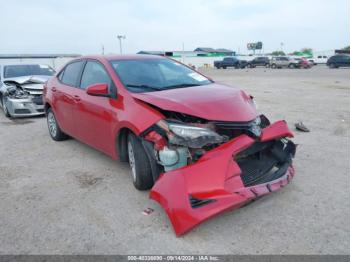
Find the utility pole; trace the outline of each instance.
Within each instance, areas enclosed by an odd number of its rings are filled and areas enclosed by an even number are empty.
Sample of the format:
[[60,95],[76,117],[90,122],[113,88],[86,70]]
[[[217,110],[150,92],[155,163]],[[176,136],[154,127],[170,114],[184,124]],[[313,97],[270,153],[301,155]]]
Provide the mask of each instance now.
[[126,39],[126,36],[124,35],[117,35],[118,40],[119,40],[120,54],[122,54],[122,39]]
[[104,45],[102,45],[102,55],[104,55]]

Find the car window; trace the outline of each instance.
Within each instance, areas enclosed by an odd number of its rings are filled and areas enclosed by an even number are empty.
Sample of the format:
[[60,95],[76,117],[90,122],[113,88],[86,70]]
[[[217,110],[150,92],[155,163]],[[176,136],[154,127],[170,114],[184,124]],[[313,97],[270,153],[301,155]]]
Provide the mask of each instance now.
[[75,62],[68,64],[65,68],[62,76],[61,79],[59,78],[61,81],[63,83],[70,86],[77,86],[78,82],[78,79],[84,62],[82,61],[78,61],[76,62]]
[[40,75],[44,75],[51,76],[54,74],[54,70],[50,67],[46,65],[34,64],[30,65],[10,65],[4,66],[4,78],[9,78],[25,76]]
[[107,84],[111,87],[111,79],[102,64],[96,61],[88,61],[85,66],[82,76],[80,86],[83,90],[90,86],[94,84],[103,83]]
[[224,58],[223,61],[234,61],[236,59],[232,58]]
[[210,80],[189,68],[177,62],[167,59],[157,59],[123,60],[119,60],[111,61],[111,64],[124,86],[132,92],[145,92],[163,90],[175,88],[181,88],[195,86],[201,86],[211,84]]

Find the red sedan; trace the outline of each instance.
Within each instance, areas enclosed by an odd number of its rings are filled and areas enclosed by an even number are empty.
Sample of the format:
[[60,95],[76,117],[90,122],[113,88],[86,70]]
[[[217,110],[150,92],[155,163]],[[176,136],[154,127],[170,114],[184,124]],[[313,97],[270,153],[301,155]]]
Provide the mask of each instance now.
[[135,187],[140,190],[150,190],[150,197],[160,203],[168,214],[177,235],[181,235],[203,221],[223,211],[241,206],[259,197],[279,189],[286,185],[295,176],[292,162],[295,152],[295,144],[288,139],[293,136],[285,121],[270,123],[266,117],[257,113],[253,97],[241,90],[216,83],[211,79],[180,63],[163,57],[142,55],[131,56],[94,56],[82,57],[70,62],[48,81],[44,89],[44,99],[49,133],[54,140],[59,141],[71,136],[105,153],[113,158],[130,162],[132,178]]

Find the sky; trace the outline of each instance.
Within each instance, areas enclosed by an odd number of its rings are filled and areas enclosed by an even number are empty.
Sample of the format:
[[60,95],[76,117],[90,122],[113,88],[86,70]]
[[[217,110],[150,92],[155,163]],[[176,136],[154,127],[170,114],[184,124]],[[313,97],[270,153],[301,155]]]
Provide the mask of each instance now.
[[103,45],[106,53],[119,53],[118,35],[124,35],[123,48],[124,53],[135,53],[141,50],[182,50],[182,45],[187,50],[193,50],[197,47],[227,48],[244,53],[248,52],[246,45],[250,42],[263,41],[264,51],[269,52],[281,49],[282,42],[284,51],[291,52],[308,46],[317,52],[341,48],[350,45],[350,0],[296,0],[292,1],[278,0],[124,0],[0,0],[0,54],[18,54],[63,53],[94,54],[101,53]]

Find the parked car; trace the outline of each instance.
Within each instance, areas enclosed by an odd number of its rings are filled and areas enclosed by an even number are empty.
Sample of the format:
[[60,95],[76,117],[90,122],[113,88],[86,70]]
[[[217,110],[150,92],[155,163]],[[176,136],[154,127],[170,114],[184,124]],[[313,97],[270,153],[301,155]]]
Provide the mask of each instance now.
[[218,69],[222,68],[225,69],[229,67],[233,67],[237,69],[240,68],[245,68],[247,65],[247,61],[245,60],[241,60],[235,57],[226,57],[221,61],[214,61],[214,67],[216,67]]
[[327,61],[329,57],[326,55],[318,55],[313,58],[314,61],[314,65],[321,64],[326,64]]
[[327,62],[327,66],[329,66],[331,68],[346,67],[350,67],[350,55],[344,54],[337,54],[339,55],[335,55],[329,58]]
[[261,66],[268,67],[270,62],[269,58],[267,57],[256,57],[252,60],[247,62],[247,66],[251,68],[255,68],[257,66]]
[[273,68],[283,68],[291,67],[291,64],[295,63],[288,58],[289,57],[281,56],[275,56],[277,57],[272,57],[270,60],[270,67]]
[[54,74],[54,70],[50,67],[46,65],[34,64],[12,64],[10,65],[4,65],[0,66],[0,104],[4,112],[7,117],[20,117],[42,115],[45,113],[42,97],[43,88],[43,84]]
[[307,69],[312,67],[312,65],[307,59],[303,58],[294,58],[292,61],[294,62],[291,62],[289,67],[296,68],[300,68]]
[[293,136],[285,121],[270,122],[265,116],[257,113],[253,97],[244,91],[218,83],[198,72],[176,61],[164,57],[148,55],[133,55],[131,56],[88,56],[73,60],[48,81],[44,89],[44,99],[49,133],[54,141],[60,141],[66,139],[68,135],[82,141],[116,159],[129,162],[134,186],[140,190],[151,189],[150,197],[162,205],[169,217],[177,235],[181,235],[205,220],[230,208],[237,208],[251,201],[281,188],[290,182],[295,172],[291,162],[295,152],[295,145],[289,138]]

